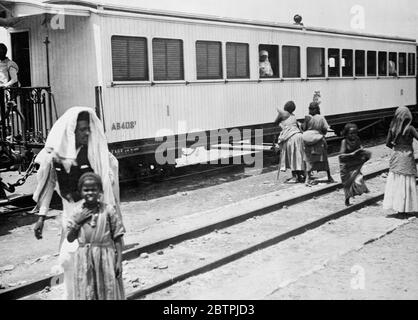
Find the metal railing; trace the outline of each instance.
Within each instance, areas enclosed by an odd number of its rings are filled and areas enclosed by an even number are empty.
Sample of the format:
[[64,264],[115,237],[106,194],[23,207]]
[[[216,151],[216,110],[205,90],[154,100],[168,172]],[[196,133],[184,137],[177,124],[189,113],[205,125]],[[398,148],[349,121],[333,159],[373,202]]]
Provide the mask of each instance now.
[[1,141],[6,141],[12,144],[44,144],[47,136],[57,116],[52,107],[52,95],[50,87],[13,87],[9,88],[0,88],[0,111]]

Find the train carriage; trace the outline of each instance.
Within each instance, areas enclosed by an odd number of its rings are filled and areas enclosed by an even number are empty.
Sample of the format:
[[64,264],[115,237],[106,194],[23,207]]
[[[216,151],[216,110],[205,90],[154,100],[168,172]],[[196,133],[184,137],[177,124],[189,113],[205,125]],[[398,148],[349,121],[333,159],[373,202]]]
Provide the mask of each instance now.
[[[276,115],[276,108],[293,99],[297,105],[296,116],[302,119],[314,94],[320,95],[322,112],[333,126],[351,122],[377,121],[393,115],[394,108],[400,105],[415,106],[417,99],[416,66],[417,42],[413,39],[373,35],[310,27],[299,24],[272,23],[162,12],[82,1],[0,1],[12,15],[22,17],[21,21],[9,30],[12,48],[25,39],[28,44],[26,61],[22,56],[22,64],[30,66],[19,73],[30,87],[48,87],[55,102],[57,117],[73,105],[94,106],[104,123],[110,149],[128,168],[140,164],[147,168],[155,162],[155,151],[162,142],[161,137],[174,137],[179,144],[187,133],[206,133],[224,128],[227,133],[232,129],[262,128],[265,141],[276,133],[272,122]],[[268,52],[274,75],[261,78],[259,70],[259,53],[264,50]],[[21,55],[22,51],[12,49],[14,59]],[[199,141],[208,148],[210,141]]]

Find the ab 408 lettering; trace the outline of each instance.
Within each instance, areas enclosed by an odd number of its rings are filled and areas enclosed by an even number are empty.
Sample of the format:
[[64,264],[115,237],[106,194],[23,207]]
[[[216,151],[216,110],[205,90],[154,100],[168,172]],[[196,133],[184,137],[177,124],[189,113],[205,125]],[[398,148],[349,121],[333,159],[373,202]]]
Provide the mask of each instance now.
[[112,124],[112,128],[111,129],[112,131],[115,130],[134,129],[136,125],[136,121],[131,121],[129,122],[116,122]]

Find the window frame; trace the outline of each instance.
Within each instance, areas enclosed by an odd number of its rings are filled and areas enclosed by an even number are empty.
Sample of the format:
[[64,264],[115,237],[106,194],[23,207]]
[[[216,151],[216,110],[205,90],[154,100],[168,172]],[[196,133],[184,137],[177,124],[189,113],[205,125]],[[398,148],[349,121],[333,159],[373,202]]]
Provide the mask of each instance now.
[[[184,41],[183,39],[175,38],[154,37],[153,39],[152,37],[152,53],[153,75],[153,81],[158,82],[166,82],[181,81],[185,81],[185,77],[184,50]],[[168,55],[166,53],[165,58],[166,78],[164,79],[156,79],[155,65],[156,61],[154,54],[154,48],[155,50],[154,41],[157,40],[164,40],[179,41],[181,44],[181,56],[180,54],[181,61],[180,59],[181,65],[181,78],[179,79],[168,79],[168,68],[167,70],[168,62],[168,58],[167,60]],[[167,43],[166,46],[165,50],[167,50]]]
[[[378,51],[374,50],[367,50],[366,53],[366,76],[369,77],[377,77],[378,75]],[[374,53],[374,74],[369,74],[369,53]]]
[[[328,78],[340,78],[342,73],[341,70],[341,49],[339,48],[327,48],[327,72]],[[338,50],[338,54],[337,59],[335,59],[337,66],[333,67],[336,68],[337,68],[338,74],[336,75],[330,75],[330,68],[331,68],[329,63],[330,57],[330,50]]]
[[[398,52],[398,68],[397,73],[398,71],[398,76],[403,76],[401,77],[407,76],[408,70],[407,71],[408,67],[407,54],[406,52]],[[404,73],[403,71],[401,75],[401,56],[404,56]]]
[[[378,77],[387,77],[389,76],[388,63],[389,56],[387,51],[378,51],[377,60],[378,58],[377,69],[378,69],[377,72]],[[385,56],[385,63],[386,61],[385,68],[385,74],[382,74],[380,71],[380,54],[384,54]]]
[[260,76],[259,67],[258,68],[258,77],[260,80],[273,79],[277,79],[281,77],[281,70],[280,65],[281,61],[280,56],[280,50],[279,45],[273,44],[269,44],[259,43],[258,46],[258,57],[260,57],[259,54],[261,50],[267,50],[259,47],[273,47],[275,50],[275,55],[277,59],[273,64],[270,58],[271,55],[269,51],[269,59],[271,66],[274,72],[276,70],[273,75],[274,76],[266,76],[262,77]]
[[[221,41],[209,40],[197,40],[195,41],[196,69],[196,78],[198,81],[211,80],[219,80],[224,79],[223,60],[223,56],[222,43]],[[198,59],[197,50],[198,43],[213,44],[218,44],[219,46],[219,72],[220,72],[219,76],[215,76],[211,77],[207,75],[206,77],[199,77]],[[207,74],[209,74],[209,61],[207,61],[207,66],[208,70]],[[209,60],[209,53],[207,49],[207,60]],[[207,46],[206,49],[208,48]]]
[[[306,65],[306,72],[307,78],[325,78],[326,76],[326,62],[325,47],[307,47],[306,50],[306,60],[307,58]],[[322,71],[322,75],[310,75],[309,72],[309,49],[320,50],[322,54],[322,65],[321,67]]]
[[[282,45],[281,48],[281,54],[282,52],[281,59],[281,66],[282,78],[287,79],[300,79],[301,77],[301,48],[300,46],[290,45]],[[283,55],[285,51],[286,48],[297,48],[298,50],[298,56],[297,65],[298,69],[297,71],[298,75],[296,76],[286,76],[285,74],[285,70],[286,70],[284,66],[285,60],[283,57]]]
[[[365,77],[366,75],[367,70],[366,69],[366,50],[360,50],[356,49],[355,51],[354,49],[354,76],[357,77]],[[357,62],[358,60],[356,55],[360,53],[362,53],[363,57],[362,62],[362,74],[359,74],[357,69],[358,65]]]
[[[414,52],[408,52],[407,59],[407,75],[410,76],[416,76],[416,71],[417,73],[416,67],[417,69],[416,62],[417,64],[416,57],[416,53]],[[411,75],[410,71],[412,68],[413,73]],[[412,59],[410,57],[412,56]],[[411,64],[411,62],[412,63],[412,67]],[[412,62],[410,61],[412,60]]]
[[[352,49],[341,49],[341,76],[344,78],[349,78],[354,76],[354,60],[353,62],[354,54],[354,50]],[[349,52],[351,53],[351,61],[349,61],[351,65],[351,73],[349,74],[345,74],[345,68],[348,68],[346,58],[344,58],[344,53],[346,53]],[[342,65],[342,60],[345,59],[345,66]]]
[[[115,34],[111,36],[110,47],[111,45],[111,60],[112,68],[111,66],[112,74],[112,82],[149,82],[150,78],[149,57],[148,37],[142,36],[133,36],[119,35]],[[114,38],[122,39],[126,40],[137,39],[145,40],[145,54],[144,58],[145,66],[145,77],[127,77],[115,79],[114,61],[113,52],[113,40]],[[130,65],[129,60],[129,48],[127,53],[128,59],[127,65],[128,67],[128,74],[130,69],[129,66]]]
[[[226,79],[230,80],[241,79],[250,79],[250,58],[249,43],[241,42],[236,42],[230,41],[225,43],[225,51],[226,71]],[[246,64],[246,74],[243,76],[237,76],[237,72],[236,53],[235,56],[235,76],[231,77],[228,73],[228,65],[229,67],[228,60],[228,45],[244,45],[246,48],[247,63]]]

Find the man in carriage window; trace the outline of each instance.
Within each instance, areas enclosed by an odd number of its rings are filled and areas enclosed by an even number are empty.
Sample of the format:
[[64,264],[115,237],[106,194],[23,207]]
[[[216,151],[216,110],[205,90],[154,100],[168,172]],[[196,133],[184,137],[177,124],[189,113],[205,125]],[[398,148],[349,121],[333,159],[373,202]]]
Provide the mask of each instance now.
[[260,77],[271,77],[275,74],[274,73],[268,58],[268,51],[264,50],[261,50],[260,52],[259,69]]
[[389,75],[392,76],[397,76],[396,63],[394,61],[390,60],[389,61]]

